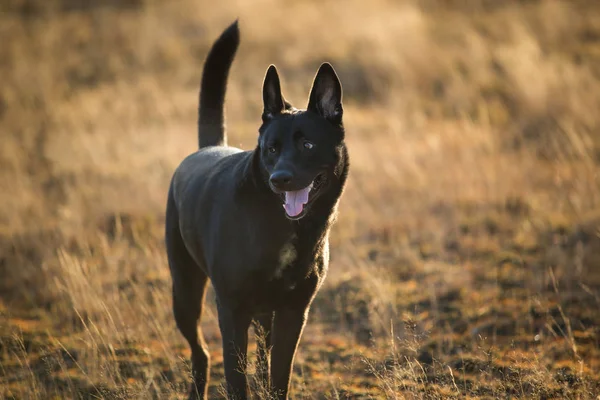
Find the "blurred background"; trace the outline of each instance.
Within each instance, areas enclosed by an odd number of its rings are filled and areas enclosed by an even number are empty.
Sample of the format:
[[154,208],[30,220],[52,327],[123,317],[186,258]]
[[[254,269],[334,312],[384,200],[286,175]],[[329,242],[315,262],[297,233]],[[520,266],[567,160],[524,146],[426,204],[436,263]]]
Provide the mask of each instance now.
[[[230,75],[226,104],[229,144],[251,150],[256,144],[262,106],[261,85],[268,64],[278,65],[284,94],[297,108],[305,108],[313,75],[324,60],[332,63],[342,81],[351,172],[332,237],[332,264],[326,285],[318,296],[297,358],[293,398],[433,398],[459,396],[591,398],[600,391],[600,2],[577,0],[372,0],[278,1],[130,0],[4,0],[0,10],[0,398],[185,398],[189,376],[188,351],[172,320],[169,277],[162,239],[165,201],[170,177],[178,163],[197,148],[196,124],[198,92],[203,60],[214,39],[236,18],[240,19],[241,45]],[[221,344],[213,307],[206,308],[202,322],[214,362],[210,396],[219,397],[222,381]]]

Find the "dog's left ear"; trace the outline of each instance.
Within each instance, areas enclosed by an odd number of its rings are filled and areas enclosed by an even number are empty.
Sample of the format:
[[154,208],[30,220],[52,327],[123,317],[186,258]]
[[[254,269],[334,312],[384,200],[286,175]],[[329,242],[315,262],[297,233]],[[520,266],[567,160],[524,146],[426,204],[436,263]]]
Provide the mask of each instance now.
[[263,84],[263,113],[262,118],[264,123],[265,122],[280,114],[286,109],[288,104],[285,100],[282,94],[280,80],[275,66],[271,65],[268,69]]
[[310,94],[307,110],[315,112],[331,122],[337,124],[341,124],[343,112],[342,103],[342,87],[337,75],[332,66],[326,62],[321,65],[315,77]]

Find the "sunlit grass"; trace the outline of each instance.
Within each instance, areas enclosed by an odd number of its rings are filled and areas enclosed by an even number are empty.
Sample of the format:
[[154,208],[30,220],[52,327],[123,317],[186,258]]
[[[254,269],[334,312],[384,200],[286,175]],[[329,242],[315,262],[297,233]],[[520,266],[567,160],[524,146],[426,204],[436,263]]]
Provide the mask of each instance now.
[[[322,61],[332,62],[344,85],[345,119],[352,169],[332,236],[332,263],[327,282],[318,296],[299,350],[293,378],[293,398],[343,398],[536,397],[589,398],[600,392],[600,346],[599,342],[600,272],[600,79],[600,9],[591,2],[449,2],[435,1],[318,2],[226,1],[217,7],[203,1],[127,1],[81,8],[71,1],[38,2],[27,0],[0,5],[0,75],[0,128],[0,398],[185,398],[189,380],[189,351],[174,324],[171,309],[170,282],[162,238],[165,197],[171,173],[181,159],[196,149],[197,94],[202,62],[214,37],[238,16],[243,39],[228,87],[227,110],[230,144],[249,149],[255,147],[261,110],[261,84],[268,64],[278,65],[286,98],[303,108],[315,70]],[[202,320],[212,359],[211,397],[221,396],[223,379],[220,337],[211,292]],[[264,389],[251,378],[256,398],[267,398]]]

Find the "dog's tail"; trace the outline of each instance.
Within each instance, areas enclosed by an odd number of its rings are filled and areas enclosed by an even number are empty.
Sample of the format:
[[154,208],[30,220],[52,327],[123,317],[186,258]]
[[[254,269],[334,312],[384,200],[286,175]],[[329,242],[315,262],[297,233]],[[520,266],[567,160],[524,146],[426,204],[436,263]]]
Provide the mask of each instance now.
[[213,45],[204,64],[199,100],[198,132],[200,149],[208,146],[227,145],[224,113],[225,96],[229,71],[239,44],[239,35],[238,20],[227,28]]

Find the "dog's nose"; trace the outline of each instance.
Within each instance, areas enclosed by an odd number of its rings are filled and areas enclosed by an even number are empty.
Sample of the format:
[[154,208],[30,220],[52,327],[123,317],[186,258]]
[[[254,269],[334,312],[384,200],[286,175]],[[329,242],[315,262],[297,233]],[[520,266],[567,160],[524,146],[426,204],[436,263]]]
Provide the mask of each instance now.
[[273,186],[278,189],[283,189],[292,182],[293,176],[291,172],[285,170],[277,171],[270,175],[270,181]]

